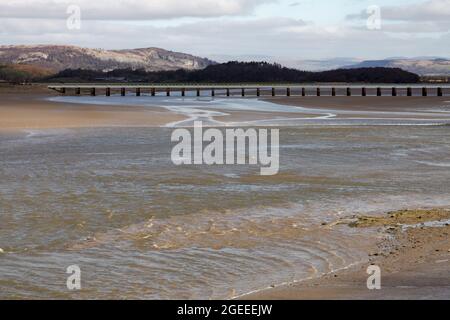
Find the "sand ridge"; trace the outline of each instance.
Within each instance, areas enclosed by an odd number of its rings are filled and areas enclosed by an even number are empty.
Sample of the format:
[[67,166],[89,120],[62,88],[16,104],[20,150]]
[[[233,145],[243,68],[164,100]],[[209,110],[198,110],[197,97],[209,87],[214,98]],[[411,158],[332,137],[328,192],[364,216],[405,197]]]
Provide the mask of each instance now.
[[[367,261],[347,269],[328,274],[319,278],[262,291],[242,297],[245,300],[259,299],[292,300],[325,299],[337,300],[342,299],[360,299],[364,300],[393,299],[450,299],[450,233],[450,210],[446,208],[404,210],[389,212],[382,216],[356,216],[339,220],[325,227],[332,227],[343,223],[354,228],[382,228],[384,235],[377,245],[378,249],[374,252],[368,252]],[[368,290],[367,285],[367,268],[373,265],[379,266],[382,271],[382,290]],[[441,227],[427,227],[427,222],[442,221]],[[405,229],[406,224],[414,227]]]

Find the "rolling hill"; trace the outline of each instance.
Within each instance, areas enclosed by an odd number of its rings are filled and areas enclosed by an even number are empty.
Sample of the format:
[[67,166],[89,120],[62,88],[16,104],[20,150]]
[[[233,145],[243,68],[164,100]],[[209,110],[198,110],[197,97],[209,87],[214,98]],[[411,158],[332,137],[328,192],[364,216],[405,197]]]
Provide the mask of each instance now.
[[109,50],[84,48],[73,46],[49,45],[40,45],[32,46],[26,45],[12,46],[0,46],[0,65],[25,65],[48,69],[54,71],[55,73],[65,69],[86,69],[100,71],[107,71],[126,68],[135,69],[144,69],[147,71],[163,71],[183,69],[188,70],[197,70],[202,69],[214,63],[208,59],[202,58],[187,54],[169,51],[157,48],[150,48],[119,50]]
[[394,68],[398,68],[424,76],[446,76],[450,75],[450,60],[441,58],[436,58],[428,59],[424,58],[408,59],[403,59],[372,60],[364,61],[360,63],[350,66],[346,66],[346,68],[371,68],[375,67]]

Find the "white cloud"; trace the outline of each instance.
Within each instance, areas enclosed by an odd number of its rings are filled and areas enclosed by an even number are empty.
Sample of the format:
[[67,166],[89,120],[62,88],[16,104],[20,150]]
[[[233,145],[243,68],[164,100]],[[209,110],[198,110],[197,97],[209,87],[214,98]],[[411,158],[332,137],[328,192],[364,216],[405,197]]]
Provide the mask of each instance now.
[[[414,4],[386,6],[381,7],[382,20],[399,21],[430,21],[428,22],[446,21],[450,21],[450,0],[430,0]],[[365,10],[357,14],[346,15],[349,20],[356,19],[365,19],[369,16]]]
[[259,18],[249,19],[217,18],[182,24],[174,26],[159,27],[146,25],[139,25],[132,22],[118,24],[112,21],[85,21],[80,31],[66,31],[64,21],[52,20],[21,19],[21,27],[17,28],[17,20],[7,19],[0,19],[0,44],[22,43],[35,44],[71,44],[97,48],[115,49],[158,46],[166,49],[190,53],[201,56],[220,55],[238,56],[243,55],[264,55],[288,59],[323,58],[352,56],[372,59],[404,55],[414,56],[437,55],[447,56],[450,51],[449,34],[436,37],[426,37],[422,35],[392,36],[389,31],[371,31],[349,27],[322,27],[299,20],[287,18]]
[[[63,19],[50,19],[51,12],[45,17],[40,18],[35,3],[41,4],[52,2],[66,5],[69,0],[35,0],[27,12],[32,18],[25,18],[25,13],[15,19],[13,14],[0,19],[0,44],[70,44],[96,48],[115,49],[145,47],[153,46],[205,56],[216,55],[241,56],[271,56],[292,59],[343,57],[360,57],[370,59],[406,55],[412,56],[433,55],[447,56],[450,51],[450,20],[412,21],[413,9],[408,16],[401,19],[393,18],[393,12],[402,11],[396,7],[383,7],[392,11],[389,18],[383,17],[382,29],[373,31],[366,29],[364,20],[360,20],[326,24],[273,15],[249,14],[245,16],[228,16],[250,11],[263,1],[214,0],[184,1],[173,0],[147,1],[140,6],[146,6],[146,10],[134,10],[132,4],[138,2],[133,0],[108,1],[110,6],[90,19],[86,19],[86,10],[82,12],[82,30],[70,30],[66,29],[65,12]],[[192,14],[200,5],[205,19],[178,19],[171,23],[144,23],[131,20],[145,15],[153,5],[156,12],[168,14],[172,7],[172,18]],[[71,0],[70,2],[86,3],[89,9],[106,4],[105,0],[87,2]],[[22,0],[0,2],[0,9],[15,3],[23,4],[27,2]],[[122,22],[112,18],[114,14],[120,14]],[[426,1],[412,6],[416,9]],[[436,3],[444,0],[427,1]],[[447,11],[441,10],[441,15]],[[1,9],[0,15],[5,14]],[[207,14],[218,15],[214,17]],[[120,7],[125,8],[120,12]]]
[[[436,37],[440,34],[450,32],[450,0],[429,0],[423,2],[412,4],[392,6],[385,6],[381,7],[381,13],[382,31],[395,34],[395,33],[402,34],[402,38],[413,38],[427,33],[431,37]],[[360,21],[363,25],[369,14],[364,10],[358,14],[347,15],[347,20],[354,21]]]
[[67,16],[66,12],[69,5],[78,5],[81,9],[83,19],[92,20],[140,20],[163,19],[186,17],[208,17],[227,16],[248,14],[258,6],[265,3],[272,2],[276,0],[123,0],[119,1],[103,0],[10,0],[6,1],[2,0],[0,3],[0,17],[12,18],[61,19],[65,19]]
[[387,6],[382,8],[382,13],[383,19],[393,20],[410,21],[450,21],[450,0],[430,0],[425,2],[414,4],[399,6]]

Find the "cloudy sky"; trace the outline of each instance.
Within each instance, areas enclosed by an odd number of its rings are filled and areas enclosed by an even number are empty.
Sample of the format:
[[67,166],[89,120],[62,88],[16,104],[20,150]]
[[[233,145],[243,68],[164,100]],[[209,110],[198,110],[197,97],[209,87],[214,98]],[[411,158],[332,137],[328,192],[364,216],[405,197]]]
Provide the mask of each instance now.
[[[263,57],[270,56],[282,59],[317,59],[339,57],[353,57],[369,59],[404,56],[437,56],[450,57],[450,0],[0,0],[0,45],[21,44],[70,44],[96,48],[115,49],[149,47],[154,46],[213,58],[226,57]],[[73,20],[69,20],[70,29],[66,20],[75,12],[72,5],[79,6],[81,18],[81,29]]]

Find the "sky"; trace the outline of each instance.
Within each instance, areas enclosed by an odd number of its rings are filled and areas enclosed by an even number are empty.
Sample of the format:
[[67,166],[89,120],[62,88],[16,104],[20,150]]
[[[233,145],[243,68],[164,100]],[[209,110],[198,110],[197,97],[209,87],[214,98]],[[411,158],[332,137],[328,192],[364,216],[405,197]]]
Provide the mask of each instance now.
[[381,59],[389,57],[439,56],[448,58],[450,54],[450,0],[203,0],[0,0],[0,45],[37,44],[68,44],[92,48],[115,49],[157,47],[222,60],[246,57],[256,58],[275,57],[281,60],[324,59],[343,57],[366,59]]

